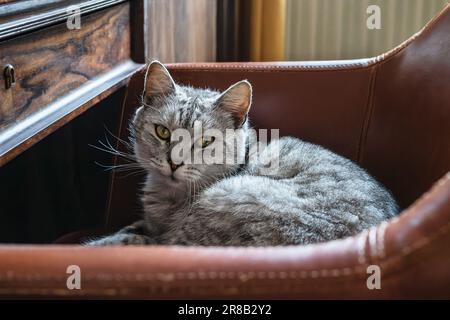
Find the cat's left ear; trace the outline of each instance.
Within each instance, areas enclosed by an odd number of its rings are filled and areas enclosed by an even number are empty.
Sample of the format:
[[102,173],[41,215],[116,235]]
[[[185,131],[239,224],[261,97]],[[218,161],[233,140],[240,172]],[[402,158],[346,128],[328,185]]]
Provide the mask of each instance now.
[[228,112],[234,117],[236,129],[245,123],[252,101],[252,86],[247,80],[243,80],[231,86],[219,97],[216,103],[216,106]]
[[145,79],[144,91],[144,95],[146,102],[150,103],[155,97],[160,97],[167,96],[175,92],[175,83],[167,69],[159,61],[153,60],[149,65],[146,72]]

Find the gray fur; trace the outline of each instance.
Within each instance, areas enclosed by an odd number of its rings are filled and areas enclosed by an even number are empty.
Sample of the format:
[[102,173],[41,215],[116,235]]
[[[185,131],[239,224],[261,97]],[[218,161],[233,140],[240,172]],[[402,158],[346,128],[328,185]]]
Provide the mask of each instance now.
[[[88,242],[87,245],[132,244],[164,244],[218,246],[262,246],[316,243],[350,236],[396,215],[398,208],[391,194],[366,172],[351,161],[319,146],[290,137],[280,138],[280,162],[278,168],[268,169],[261,161],[273,156],[274,142],[268,145],[261,158],[243,165],[183,165],[175,171],[175,178],[172,178],[167,156],[173,146],[160,140],[155,134],[154,124],[160,124],[172,130],[179,128],[191,129],[195,120],[201,121],[204,127],[220,129],[236,128],[236,117],[218,103],[221,94],[216,91],[172,84],[175,86],[159,93],[144,94],[144,105],[138,109],[131,125],[135,159],[148,173],[142,196],[144,212],[143,220],[108,237]],[[163,66],[155,62],[151,65],[165,76],[170,77]],[[248,120],[240,127],[247,133]],[[138,225],[141,232],[135,232]]]

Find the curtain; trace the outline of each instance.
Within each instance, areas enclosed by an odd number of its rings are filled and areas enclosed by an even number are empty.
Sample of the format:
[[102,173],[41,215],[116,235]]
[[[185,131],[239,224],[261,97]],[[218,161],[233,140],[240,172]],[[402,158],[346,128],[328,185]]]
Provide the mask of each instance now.
[[250,21],[249,25],[250,27],[250,48],[249,52],[251,61],[268,61],[285,60],[285,29],[286,7],[286,0],[249,0],[250,4],[250,11],[249,15]]
[[[286,60],[326,60],[362,58],[378,55],[391,49],[418,31],[434,16],[440,11],[449,0],[287,0],[286,33]],[[381,10],[381,29],[367,29],[366,21],[368,17],[367,9],[371,5],[378,5]]]

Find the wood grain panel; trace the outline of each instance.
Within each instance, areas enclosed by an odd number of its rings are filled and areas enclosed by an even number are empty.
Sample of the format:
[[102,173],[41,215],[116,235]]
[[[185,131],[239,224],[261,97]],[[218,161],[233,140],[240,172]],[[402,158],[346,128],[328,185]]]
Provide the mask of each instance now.
[[149,20],[148,41],[149,59],[157,59],[165,63],[178,62],[195,62],[216,61],[216,0],[149,0],[147,4],[148,22]]
[[127,60],[130,56],[129,17],[129,4],[123,4],[87,16],[82,18],[82,26],[80,30],[68,30],[65,24],[58,25],[15,39],[0,44],[0,67],[10,63],[15,67],[17,84],[9,90],[5,90],[3,80],[0,89],[0,132],[13,123],[17,123],[51,103],[58,98],[85,83],[89,80],[111,69],[118,64]]
[[126,85],[130,76],[137,70],[143,66],[129,61],[119,65],[111,71],[84,84],[76,90],[51,104],[39,113],[33,114],[24,121],[16,123],[0,133],[0,167],[4,165],[26,150],[75,118],[81,115],[86,111],[100,102],[113,93]]
[[[107,8],[120,3],[126,2],[127,0],[44,0],[37,1],[35,0],[25,0],[6,4],[0,4],[0,40],[4,40],[18,35],[62,22],[66,22],[68,17],[72,16],[72,10],[67,10],[72,6],[76,7],[81,15],[85,15],[92,12]],[[133,0],[133,2],[140,2],[137,0]]]

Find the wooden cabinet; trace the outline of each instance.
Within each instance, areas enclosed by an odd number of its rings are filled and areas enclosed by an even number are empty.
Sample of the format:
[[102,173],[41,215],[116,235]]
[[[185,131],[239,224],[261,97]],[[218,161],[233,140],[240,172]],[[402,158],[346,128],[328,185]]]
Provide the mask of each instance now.
[[[144,62],[145,50],[143,18],[144,12],[139,13],[142,1],[101,0],[95,1],[48,1],[8,1],[0,7],[0,73],[2,77],[0,85],[0,165],[4,164],[28,147],[41,139],[71,119],[78,115],[122,86],[128,77]],[[14,79],[8,74],[13,67]]]
[[110,173],[98,164],[107,165],[112,163],[112,156],[92,148],[98,141],[113,138],[104,136],[117,130],[127,83],[130,76],[145,63],[145,35],[146,31],[144,1],[104,0],[76,1],[68,0],[18,1],[0,0],[0,243],[48,243],[65,233],[81,228],[93,228],[102,226],[109,186]]

